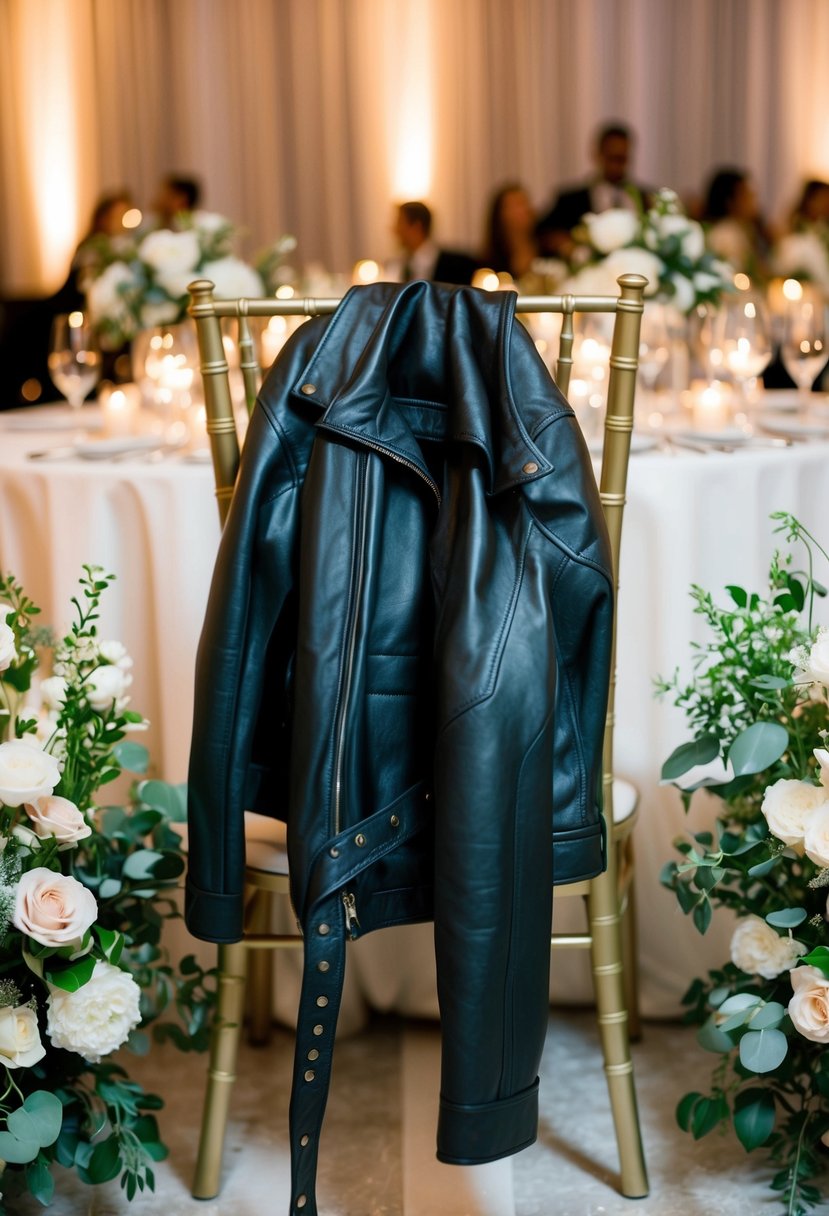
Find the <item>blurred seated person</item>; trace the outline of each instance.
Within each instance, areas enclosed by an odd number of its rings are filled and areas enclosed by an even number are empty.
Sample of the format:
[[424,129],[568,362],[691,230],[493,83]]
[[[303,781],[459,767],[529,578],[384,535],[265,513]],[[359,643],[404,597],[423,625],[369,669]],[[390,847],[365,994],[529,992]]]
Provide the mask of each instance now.
[[598,214],[615,207],[641,213],[650,206],[651,192],[631,179],[629,174],[633,145],[633,134],[627,126],[617,123],[602,126],[596,136],[593,153],[597,168],[596,174],[582,184],[569,187],[560,192],[550,209],[537,224],[536,232],[541,253],[546,256],[569,258],[575,246],[571,234],[586,213]]
[[153,203],[153,208],[159,227],[173,228],[178,216],[191,213],[198,207],[201,195],[200,185],[196,179],[175,174],[168,174],[163,178],[157,195]]
[[134,227],[140,222],[140,215],[129,192],[120,190],[103,196],[95,204],[87,230],[81,239],[73,256],[67,279],[50,300],[53,313],[68,312],[84,307],[83,279],[84,271],[89,264],[95,261],[94,242],[96,237],[116,238],[127,231],[124,222],[125,217],[135,218],[136,223],[129,226]]
[[388,263],[385,269],[386,278],[392,281],[405,282],[417,279],[423,279],[458,285],[469,285],[479,264],[475,259],[465,252],[440,248],[432,239],[432,212],[422,201],[411,201],[398,205],[393,231],[401,251],[400,257]]
[[485,243],[482,260],[486,267],[499,273],[508,272],[514,280],[519,280],[530,272],[538,255],[538,243],[535,235],[536,215],[526,190],[520,183],[510,182],[501,186],[492,197],[488,210]]
[[805,182],[799,199],[789,216],[789,231],[796,232],[807,230],[815,226],[829,225],[829,182],[818,179],[812,179]]
[[729,167],[717,170],[709,181],[701,220],[707,225],[706,241],[710,250],[733,266],[735,270],[746,274],[753,280],[763,281],[767,276],[771,241],[767,227],[760,213],[759,202],[749,172],[738,168]]

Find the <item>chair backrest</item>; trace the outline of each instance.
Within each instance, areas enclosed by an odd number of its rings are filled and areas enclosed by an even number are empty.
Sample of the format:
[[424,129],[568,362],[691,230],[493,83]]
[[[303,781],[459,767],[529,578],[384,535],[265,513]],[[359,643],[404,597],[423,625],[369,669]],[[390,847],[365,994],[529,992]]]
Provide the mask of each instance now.
[[[614,592],[618,593],[619,560],[633,419],[641,318],[647,279],[635,273],[619,276],[620,296],[576,296],[571,294],[519,297],[515,308],[519,316],[527,314],[562,314],[555,381],[566,397],[573,365],[574,321],[575,314],[606,314],[613,317],[599,491],[610,539],[613,566]],[[230,372],[221,329],[221,318],[238,318],[238,348],[248,410],[253,408],[261,374],[248,317],[311,316],[333,313],[341,302],[336,299],[214,299],[212,281],[199,280],[190,284],[190,314],[196,323],[207,420],[220,518],[223,525],[230,505],[239,462],[240,451],[230,386]],[[613,653],[603,760],[604,806],[607,823],[612,823],[613,729],[614,723],[616,619],[614,612]]]

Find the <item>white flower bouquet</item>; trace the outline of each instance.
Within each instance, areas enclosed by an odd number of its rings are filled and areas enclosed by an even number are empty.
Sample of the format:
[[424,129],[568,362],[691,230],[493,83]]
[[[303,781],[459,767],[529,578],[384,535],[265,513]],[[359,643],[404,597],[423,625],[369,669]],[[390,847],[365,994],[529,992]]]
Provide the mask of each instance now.
[[640,273],[650,281],[645,295],[656,296],[673,305],[679,312],[687,314],[698,304],[718,301],[722,293],[733,286],[733,269],[706,250],[704,231],[701,225],[684,214],[675,191],[664,188],[657,192],[652,209],[640,215],[624,209],[612,209],[599,214],[586,214],[577,233],[579,240],[571,261],[572,275],[565,288],[581,294],[617,294],[617,277],[623,273]]
[[731,939],[730,960],[704,978],[695,978],[684,999],[688,1021],[699,1023],[699,1045],[719,1057],[710,1091],[685,1094],[676,1110],[680,1126],[698,1138],[729,1121],[746,1151],[764,1147],[778,1168],[770,1180],[789,1216],[800,1216],[823,1201],[817,1184],[829,1165],[829,913],[829,749],[829,632],[813,629],[813,600],[826,592],[812,577],[816,551],[828,557],[812,535],[790,515],[779,513],[779,529],[807,547],[807,573],[791,570],[791,559],[773,558],[766,598],[732,585],[729,606],[719,608],[701,587],[692,589],[697,608],[712,632],[712,641],[696,648],[696,674],[689,684],[677,675],[657,686],[683,709],[695,737],[675,751],[663,766],[663,780],[679,787],[687,809],[695,791],[704,788],[721,800],[715,828],[674,842],[683,860],[667,862],[661,878],[700,932],[706,932],[715,909],[726,908],[738,917]]
[[[38,611],[12,577],[0,577],[0,1083],[0,1160],[3,1164],[1,1209],[24,1189],[48,1206],[54,1192],[53,1164],[74,1168],[84,1181],[97,1184],[119,1176],[129,1199],[154,1185],[152,1164],[167,1155],[154,1114],[163,1100],[142,1090],[109,1055],[124,1045],[143,1053],[151,1041],[143,1028],[152,1023],[156,1039],[172,1038],[184,1050],[205,1048],[212,995],[205,986],[206,976],[193,957],[171,967],[159,943],[164,918],[179,914],[171,894],[184,865],[180,837],[170,823],[184,817],[183,789],[152,780],[138,785],[136,806],[97,808],[94,794],[126,771],[141,773],[147,766],[147,750],[126,736],[143,725],[141,715],[128,708],[131,660],[121,643],[100,641],[95,631],[100,597],[112,577],[85,566],[70,632],[53,647],[51,636],[33,626]],[[54,652],[53,673],[37,683],[41,659],[46,649]],[[164,1024],[158,1017],[172,1005],[178,1020]]]
[[259,273],[232,253],[235,230],[228,220],[215,213],[197,211],[179,218],[176,229],[158,229],[115,237],[94,236],[84,246],[82,284],[89,314],[105,347],[117,349],[143,329],[178,323],[185,318],[188,300],[187,289],[192,280],[202,277],[213,280],[217,297],[259,297],[265,295],[265,285]]

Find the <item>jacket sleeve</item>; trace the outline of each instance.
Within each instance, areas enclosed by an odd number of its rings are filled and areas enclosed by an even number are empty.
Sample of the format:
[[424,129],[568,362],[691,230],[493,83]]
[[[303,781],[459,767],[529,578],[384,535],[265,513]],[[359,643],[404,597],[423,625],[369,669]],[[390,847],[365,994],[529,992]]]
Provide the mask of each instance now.
[[[297,518],[296,471],[292,452],[274,415],[258,403],[251,420],[232,504],[219,549],[197,656],[194,719],[188,785],[189,856],[185,906],[185,920],[193,935],[214,942],[233,942],[242,936],[243,890],[245,856],[244,811],[254,793],[251,788],[251,761],[262,702],[276,705],[287,680],[285,647],[279,647],[280,625],[291,614],[294,589],[293,556]],[[273,669],[281,661],[283,671]]]

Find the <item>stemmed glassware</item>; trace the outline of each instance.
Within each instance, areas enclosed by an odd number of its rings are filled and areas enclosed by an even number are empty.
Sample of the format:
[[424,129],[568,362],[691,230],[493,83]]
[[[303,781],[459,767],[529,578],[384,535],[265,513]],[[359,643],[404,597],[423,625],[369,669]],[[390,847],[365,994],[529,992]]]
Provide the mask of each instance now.
[[747,384],[761,374],[772,358],[771,332],[765,304],[760,296],[749,291],[740,291],[733,295],[725,296],[712,325],[709,359],[712,366],[718,365],[738,383],[743,406],[747,400]]
[[59,314],[54,317],[51,329],[48,356],[48,372],[56,387],[64,396],[72,408],[79,409],[86,397],[99,380],[101,373],[101,352],[92,326],[82,312],[77,311],[67,314]]
[[664,305],[655,301],[648,300],[645,305],[640,328],[638,375],[645,392],[642,396],[645,402],[637,412],[637,422],[649,418],[652,406],[651,399],[657,381],[670,356],[672,340]]
[[829,358],[829,337],[826,324],[826,303],[818,292],[805,285],[800,299],[787,301],[783,322],[781,356],[785,369],[798,386],[802,408],[809,408],[811,386]]

